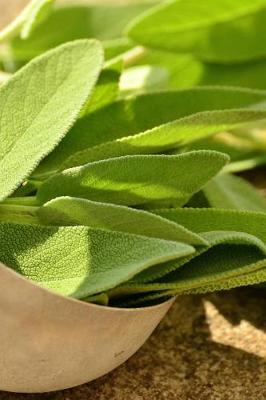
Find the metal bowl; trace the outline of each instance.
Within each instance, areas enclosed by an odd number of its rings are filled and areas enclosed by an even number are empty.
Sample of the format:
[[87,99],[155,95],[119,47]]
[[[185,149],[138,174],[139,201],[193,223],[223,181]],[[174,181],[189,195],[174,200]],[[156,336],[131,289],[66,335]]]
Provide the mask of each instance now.
[[94,305],[57,295],[34,284],[0,263],[0,390],[15,392],[32,393],[40,393],[70,388],[93,380],[113,370],[134,354],[144,343],[164,316],[173,303],[174,299],[155,306],[132,309],[121,309]]

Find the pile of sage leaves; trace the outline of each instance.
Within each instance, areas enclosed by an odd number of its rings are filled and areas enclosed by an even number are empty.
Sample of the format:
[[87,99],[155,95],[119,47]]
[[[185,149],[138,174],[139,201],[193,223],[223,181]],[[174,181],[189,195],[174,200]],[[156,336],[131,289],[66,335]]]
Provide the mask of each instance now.
[[266,41],[266,0],[215,0],[130,1],[125,4],[93,3],[89,1],[32,0],[16,19],[0,32],[0,142],[1,183],[0,188],[0,262],[43,287],[63,295],[90,302],[120,306],[140,306],[153,303],[175,295],[206,292],[266,282],[266,200],[258,190],[235,173],[266,164]]

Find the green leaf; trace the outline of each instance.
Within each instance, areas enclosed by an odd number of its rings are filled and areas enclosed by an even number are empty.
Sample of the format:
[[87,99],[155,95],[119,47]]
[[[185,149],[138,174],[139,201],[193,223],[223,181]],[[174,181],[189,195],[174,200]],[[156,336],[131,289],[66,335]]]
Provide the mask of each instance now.
[[[253,139],[249,140],[249,137],[243,133],[241,133],[241,136],[236,134],[236,130],[232,130],[231,132],[226,131],[220,132],[212,136],[206,137],[192,143],[190,143],[181,151],[203,150],[201,149],[209,150],[213,150],[225,153],[230,156],[231,164],[226,167],[226,171],[230,172],[232,162],[241,163],[246,159],[251,157],[255,157],[260,154],[264,154],[263,152],[263,148],[261,148],[261,143],[256,143]],[[180,148],[167,153],[174,154],[180,153]],[[248,131],[252,125],[256,125],[256,121],[247,125],[246,128]],[[264,124],[264,121],[261,122]]]
[[101,45],[96,41],[83,40],[66,44],[43,55],[28,64],[0,87],[0,102],[1,114],[0,137],[1,144],[0,159],[1,178],[0,201],[12,193],[33,170],[37,165],[58,143],[70,128],[91,92],[99,74],[103,60]]
[[130,94],[131,92],[135,93],[139,92],[140,93],[163,89],[167,86],[169,76],[168,72],[165,68],[152,66],[148,65],[142,65],[129,68],[124,71],[121,77],[120,84],[120,89],[123,95]]
[[106,60],[110,60],[117,57],[122,58],[127,52],[132,50],[135,47],[133,42],[127,38],[126,37],[122,37],[122,38],[107,40],[103,42],[105,57]]
[[265,72],[266,62],[264,58],[250,62],[235,64],[227,64],[209,63],[201,61],[191,54],[172,53],[168,51],[161,51],[152,49],[148,49],[140,60],[137,60],[134,65],[148,64],[158,68],[163,68],[167,70],[169,78],[168,86],[165,88],[179,89],[200,86],[211,86],[215,85],[240,87],[260,89],[266,89],[266,79]]
[[96,294],[96,295],[85,297],[87,298],[82,298],[82,302],[83,301],[100,305],[107,306],[108,306],[109,300],[108,295],[105,293]]
[[198,209],[188,208],[177,208],[173,209],[150,210],[163,218],[170,220],[187,228],[187,229],[197,233],[220,230],[225,231],[233,231],[244,232],[257,237],[265,243],[266,243],[266,213],[262,212],[243,211],[235,210],[230,210],[210,208],[202,208]]
[[226,280],[252,272],[264,267],[266,262],[266,245],[256,237],[240,232],[229,232],[217,231],[203,234],[204,238],[209,241],[209,247],[203,247],[199,249],[193,254],[182,259],[155,266],[148,269],[135,276],[131,282],[126,283],[112,291],[113,296],[161,290],[175,290],[175,293],[184,292],[191,289],[203,287],[222,280]]
[[229,165],[227,167],[226,171],[229,172],[235,173],[245,171],[256,168],[266,165],[266,157],[265,153],[257,155],[255,154],[254,153],[253,157],[248,157],[245,159],[233,162]]
[[122,66],[122,61],[112,61],[112,60],[105,64],[105,65],[94,88],[94,90],[92,94],[89,98],[82,110],[79,117],[82,118],[93,112],[106,106],[114,101],[118,98],[119,92],[119,82],[121,74]]
[[[223,231],[220,230],[216,231],[210,231],[201,233],[201,237],[208,243],[208,245],[199,247],[194,254],[175,262],[170,262],[155,266],[150,268],[134,277],[133,281],[138,283],[158,281],[159,279],[164,282],[167,281],[171,282],[171,278],[177,273],[180,267],[188,265],[191,260],[207,252],[209,254],[211,249],[217,246],[226,245],[249,245],[254,246],[258,248],[266,254],[266,245],[259,239],[255,236],[243,232],[229,231]],[[168,276],[170,277],[168,280]]]
[[69,41],[85,38],[96,38],[102,41],[108,41],[112,39],[120,38],[126,25],[130,20],[156,3],[140,3],[134,4],[106,5],[102,4],[98,5],[86,4],[56,4],[53,11],[46,20],[38,25],[26,40],[22,40],[16,37],[11,44],[11,54],[17,60],[27,61],[43,53],[50,49]]
[[10,80],[11,74],[1,71],[0,72],[0,85],[7,81],[9,78]]
[[250,268],[244,267],[251,270],[251,272],[242,275],[221,280],[215,280],[210,284],[191,289],[190,289],[184,293],[186,294],[205,293],[220,290],[227,290],[238,287],[245,286],[255,285],[266,281],[266,263],[265,259],[249,266]]
[[[170,150],[177,147],[180,153],[180,147],[188,145],[196,141],[210,136],[215,133],[233,129],[254,121],[265,120],[266,116],[266,111],[253,111],[249,109],[242,110],[218,111],[202,112],[167,123],[141,133],[101,144],[76,153],[66,159],[60,166],[61,170],[84,164],[91,162],[119,156],[139,154],[152,154]],[[206,149],[203,145],[201,149]]]
[[[266,89],[266,81],[265,72],[266,62],[264,58],[255,61],[238,64],[233,64],[227,65],[217,64],[203,63],[198,60],[191,60],[187,65],[186,77],[182,82],[182,87],[202,85],[223,85],[260,89]],[[175,77],[175,81],[173,78],[173,87],[177,88],[180,87],[179,81]]]
[[1,243],[0,254],[0,260],[6,265],[44,287],[55,291],[61,294],[78,298],[82,298],[106,291],[131,278],[137,273],[155,263],[184,256],[193,252],[193,247],[184,244],[117,232],[113,232],[82,227],[46,227],[10,224],[0,224],[0,239]]
[[0,43],[11,39],[19,34],[22,40],[28,38],[33,29],[41,22],[46,19],[47,16],[51,10],[54,0],[31,0],[18,16],[7,26],[0,32]]
[[243,179],[239,177],[228,174],[221,174],[212,180],[204,187],[203,192],[210,206],[210,207],[228,209],[246,210],[255,211],[266,211],[266,200],[253,186]]
[[0,203],[0,223],[5,222],[10,222],[18,224],[30,224],[34,225],[39,223],[39,220],[36,214],[36,212],[38,208],[37,207],[27,206],[18,205],[6,204]]
[[44,160],[36,172],[36,176],[47,173],[46,171],[57,170],[64,161],[75,153],[97,145],[141,133],[163,124],[183,118],[203,111],[226,110],[254,106],[263,108],[266,96],[265,92],[246,89],[226,88],[196,88],[192,89],[161,92],[137,96],[116,102],[98,111],[78,120],[70,131],[51,155]]
[[254,0],[251,4],[250,0],[200,0],[171,0],[148,11],[131,23],[127,30],[130,37],[137,42],[150,47],[184,53],[190,52],[202,59],[213,62],[233,63],[260,58],[266,54],[263,38],[266,36],[265,17],[266,11],[266,0]]
[[35,0],[35,7],[33,7],[26,20],[21,31],[20,36],[22,40],[26,39],[31,35],[34,30],[40,23],[44,22],[52,11],[53,5],[54,7],[55,0]]
[[205,284],[198,287],[194,285],[190,289],[184,290],[176,290],[176,289],[153,292],[152,294],[144,294],[132,297],[127,297],[119,299],[115,299],[115,303],[111,303],[121,307],[139,307],[148,304],[154,304],[154,301],[166,300],[174,296],[192,294],[199,294],[212,292],[222,290],[227,290],[242,286],[259,285],[255,287],[262,287],[264,290],[264,283],[266,280],[266,264],[265,260],[263,260],[251,265],[252,272],[244,274],[238,276],[220,280],[217,279],[213,282],[209,284]]
[[163,239],[183,242],[194,245],[203,245],[207,243],[199,236],[177,224],[161,217],[142,210],[138,210],[122,206],[107,203],[95,202],[89,200],[71,197],[61,197],[50,201],[39,208],[37,214],[43,224],[50,225],[79,225],[124,232],[136,234]]
[[228,160],[227,156],[221,153],[206,151],[197,151],[175,156],[156,155],[150,156],[129,156],[111,159],[90,163],[84,166],[69,169],[55,175],[43,183],[37,194],[38,203],[42,204],[56,197],[67,196],[86,198],[95,201],[125,205],[138,205],[161,200],[173,200],[175,204],[182,205],[209,180],[221,170]]

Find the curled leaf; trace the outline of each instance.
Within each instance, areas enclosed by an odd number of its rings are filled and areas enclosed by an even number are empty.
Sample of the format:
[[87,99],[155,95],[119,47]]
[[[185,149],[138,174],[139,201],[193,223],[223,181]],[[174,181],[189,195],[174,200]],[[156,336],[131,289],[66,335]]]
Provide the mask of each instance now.
[[228,157],[221,153],[209,151],[198,151],[175,156],[158,155],[144,156],[129,156],[110,159],[87,164],[84,166],[67,169],[53,176],[42,184],[37,194],[38,203],[42,204],[54,198],[62,196],[80,197],[95,201],[125,205],[137,205],[159,201],[173,201],[178,205],[182,205],[208,181],[220,171],[228,161]]
[[84,227],[45,227],[25,225],[8,224],[2,223],[0,227],[0,237],[2,245],[0,251],[0,260],[6,265],[44,287],[55,291],[59,293],[77,298],[82,298],[106,291],[131,278],[137,273],[155,263],[184,256],[195,251],[192,247],[185,244],[123,233],[100,230]]
[[71,197],[60,197],[52,200],[42,206],[38,209],[37,214],[43,224],[64,226],[71,225],[79,225],[130,233],[168,240],[179,241],[196,245],[203,245],[207,243],[198,235],[184,228],[180,225],[161,217],[143,210],[140,210],[108,203],[94,202],[89,200]]

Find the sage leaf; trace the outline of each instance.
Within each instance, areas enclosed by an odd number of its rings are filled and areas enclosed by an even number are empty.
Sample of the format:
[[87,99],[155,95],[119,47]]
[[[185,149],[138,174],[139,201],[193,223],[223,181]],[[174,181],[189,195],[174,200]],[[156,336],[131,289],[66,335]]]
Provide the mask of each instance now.
[[161,4],[132,21],[127,29],[128,35],[137,42],[150,47],[184,53],[194,53],[198,58],[212,62],[229,63],[246,61],[263,57],[266,53],[263,39],[266,35],[265,21],[266,9],[266,0],[256,0],[251,3],[247,0],[237,0],[233,1],[223,0],[200,0],[190,0],[171,0]]
[[60,4],[57,1],[52,11],[45,20],[40,23],[31,33],[27,38],[23,40],[17,36],[11,43],[11,53],[14,59],[24,61],[29,60],[45,52],[66,42],[86,38],[95,38],[108,43],[111,39],[122,38],[122,32],[127,24],[130,20],[155,4],[155,2],[139,2],[136,4],[115,4],[109,5],[105,4],[89,4],[85,2],[73,2],[69,4]]
[[218,246],[199,256],[190,261],[186,266],[177,270],[170,275],[162,279],[172,284],[174,278],[177,283],[176,289],[180,285],[182,288],[182,282],[194,286],[199,286],[217,282],[220,280],[227,280],[232,277],[238,277],[265,267],[265,250],[254,247],[251,248],[249,244],[245,245]]
[[0,134],[1,146],[0,157],[1,179],[0,200],[4,199],[13,192],[24,179],[30,174],[40,161],[55,147],[70,128],[91,92],[101,69],[103,61],[102,49],[97,41],[82,40],[66,44],[43,55],[28,64],[0,87],[0,107],[2,111],[1,116]]
[[51,177],[42,184],[37,193],[37,200],[41,205],[55,197],[66,196],[86,198],[90,200],[123,205],[139,205],[160,200],[174,200],[175,204],[182,205],[209,180],[219,172],[229,160],[225,154],[209,151],[197,151],[175,156],[158,155],[140,156],[129,156],[110,159],[87,164],[84,166],[67,169]]
[[266,62],[264,58],[250,62],[235,64],[219,64],[205,63],[192,57],[187,59],[185,77],[182,72],[182,78],[176,76],[177,72],[173,75],[171,80],[173,88],[180,88],[193,86],[212,85],[233,86],[258,89],[266,89],[266,81],[264,72],[266,66]]
[[107,203],[95,202],[89,200],[71,197],[60,197],[52,200],[38,209],[37,214],[43,224],[64,226],[67,225],[79,225],[130,233],[168,240],[179,241],[194,245],[205,245],[206,243],[201,237],[186,229],[180,225],[149,212],[116,205]]
[[184,256],[193,252],[193,247],[185,244],[140,236],[81,227],[44,227],[27,225],[5,224],[0,224],[0,238],[1,242],[0,259],[4,264],[45,288],[53,290],[61,294],[78,298],[82,298],[106,291],[131,278],[137,273],[155,263]]
[[196,141],[214,134],[220,132],[233,129],[254,121],[265,120],[266,116],[266,111],[254,111],[247,109],[245,110],[239,110],[202,112],[167,123],[141,133],[101,144],[76,153],[69,157],[61,164],[60,169],[61,170],[84,164],[91,162],[119,156],[139,154],[151,154],[171,150],[169,149],[178,148],[188,145]]
[[121,74],[122,66],[122,61],[111,61],[106,63],[100,75],[92,93],[92,94],[87,101],[84,106],[80,113],[79,118],[83,118],[89,114],[95,111],[104,107],[113,102],[118,98],[119,92],[119,82]]
[[38,224],[39,220],[36,214],[37,208],[32,206],[13,205],[0,203],[0,223],[5,222],[10,222],[20,224]]
[[139,66],[136,66],[126,69],[123,73],[121,77],[120,84],[120,89],[123,95],[130,94],[131,92],[135,93],[139,92],[142,93],[147,91],[163,89],[167,86],[169,76],[168,72],[165,68],[147,65],[143,65]]
[[221,230],[224,231],[233,231],[244,232],[257,237],[265,243],[266,243],[266,214],[263,212],[258,212],[239,210],[226,209],[208,208],[200,208],[196,209],[190,208],[175,208],[177,209],[172,209],[150,210],[161,216],[185,227],[189,230],[198,233]]
[[133,42],[129,39],[125,37],[115,39],[107,40],[103,42],[105,55],[105,59],[107,60],[111,60],[115,58],[123,59],[126,54],[127,56],[127,52],[133,50],[135,46]]
[[255,236],[242,232],[226,231],[210,231],[201,233],[201,236],[209,245],[199,247],[194,254],[175,262],[170,262],[152,267],[136,276],[133,280],[135,282],[149,282],[158,281],[159,277],[163,282],[168,281],[168,275],[171,282],[172,277],[177,273],[180,267],[189,265],[190,261],[195,258],[200,256],[206,252],[210,255],[210,250],[219,246],[223,246],[232,245],[236,246],[241,245],[255,246],[261,252],[266,254],[266,246],[263,241],[262,241]]
[[[154,301],[164,301],[174,296],[192,294],[199,294],[212,292],[222,290],[229,290],[238,287],[259,284],[264,290],[264,283],[266,280],[266,265],[265,260],[249,265],[247,269],[251,269],[251,272],[235,276],[230,276],[230,278],[224,278],[220,280],[217,276],[212,282],[199,285],[198,287],[194,282],[188,288],[180,287],[179,288],[152,292],[152,294],[143,294],[131,296],[127,296],[116,299],[118,293],[114,291],[112,304],[121,307],[138,307],[144,304],[154,304]],[[225,260],[227,262],[231,265],[231,261]],[[140,292],[140,285],[137,286]]]
[[257,211],[266,211],[266,199],[259,193],[257,189],[240,177],[228,174],[221,174],[212,180],[204,187],[203,192],[208,202],[211,207],[229,209]]
[[226,171],[234,173],[241,172],[259,167],[266,165],[266,157],[265,153],[261,154],[255,154],[251,157],[247,157],[246,159],[241,160],[232,162],[227,168]]
[[[180,294],[192,289],[202,288],[206,285],[211,285],[225,280],[227,282],[232,278],[240,277],[264,268],[265,265],[266,245],[254,236],[237,232],[207,232],[204,237],[209,239],[209,248],[203,248],[192,255],[176,263],[176,268],[162,274],[152,275],[156,268],[160,270],[160,265],[150,268],[136,276],[132,281],[124,284],[112,290],[109,294],[110,297],[114,297],[147,292],[170,290],[175,294]],[[146,271],[146,280],[143,278]],[[170,262],[165,264],[172,264]]]
[[[35,172],[36,177],[39,175],[45,174],[49,171],[54,171],[58,170],[64,161],[69,157],[76,153],[97,145],[138,134],[167,123],[198,113],[205,111],[215,111],[251,107],[265,110],[265,92],[246,89],[226,88],[196,88],[192,89],[171,91],[165,91],[131,97],[114,103],[84,117],[79,119],[54,151],[41,164]],[[194,130],[197,117],[195,116],[191,123]],[[221,118],[219,123],[224,126],[226,121]],[[232,122],[237,122],[237,116],[235,113],[235,120],[231,117]],[[205,117],[205,122],[207,125],[207,117]],[[242,123],[244,120],[244,116],[242,116]]]
[[[201,149],[219,151],[227,154],[230,156],[230,165],[226,166],[226,171],[229,172],[234,168],[231,164],[240,163],[244,162],[246,158],[247,159],[259,156],[261,154],[263,154],[260,144],[255,142],[254,140],[250,140],[245,134],[238,135],[235,129],[230,132],[224,131],[218,133],[201,139],[188,144],[182,151],[203,150]],[[180,153],[180,149],[177,148],[167,153],[170,154],[175,154]],[[249,130],[251,123],[244,127]],[[256,122],[252,123],[256,125]],[[261,122],[264,124],[264,121]]]
[[152,49],[146,49],[145,53],[141,59],[134,64],[135,66],[148,65],[165,69],[168,73],[168,81],[164,89],[180,89],[198,86],[227,86],[260,89],[266,89],[266,83],[265,70],[266,62],[264,58],[243,63],[231,64],[208,63],[200,60],[191,54],[184,54]]
[[8,80],[11,76],[12,75],[6,72],[0,71],[0,85]]

